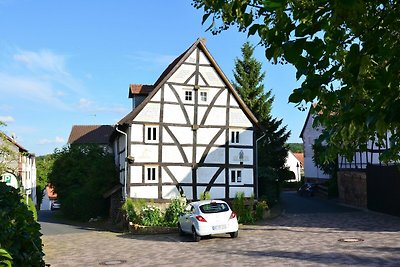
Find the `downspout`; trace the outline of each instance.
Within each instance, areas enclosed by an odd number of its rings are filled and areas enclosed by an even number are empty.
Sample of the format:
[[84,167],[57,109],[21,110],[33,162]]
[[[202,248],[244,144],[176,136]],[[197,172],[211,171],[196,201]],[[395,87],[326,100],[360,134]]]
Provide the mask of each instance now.
[[124,168],[124,181],[123,188],[124,186],[123,200],[126,200],[127,196],[127,184],[126,186],[127,178],[127,168],[128,148],[128,137],[126,133],[118,129],[118,125],[116,125],[116,131],[124,135],[125,137],[125,151]]
[[266,136],[266,134],[265,132],[262,136],[257,139],[256,140],[255,145],[256,143],[256,160],[255,158],[256,162],[256,168],[255,179],[257,179],[256,186],[256,190],[255,195],[257,200],[258,198],[258,168],[259,170],[258,161],[258,142]]

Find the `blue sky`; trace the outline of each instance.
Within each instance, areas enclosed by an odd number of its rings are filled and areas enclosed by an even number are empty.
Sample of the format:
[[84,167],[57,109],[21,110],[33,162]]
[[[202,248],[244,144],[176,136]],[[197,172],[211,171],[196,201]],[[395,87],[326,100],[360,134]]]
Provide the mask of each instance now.
[[[79,124],[114,124],[129,112],[131,105],[128,95],[128,87],[130,83],[152,84],[173,59],[184,51],[199,37],[207,38],[207,47],[229,79],[233,78],[234,59],[241,56],[240,48],[247,39],[246,34],[240,33],[234,28],[215,36],[204,30],[208,27],[201,25],[202,11],[192,7],[189,1],[176,0],[166,1],[101,1],[0,0],[0,121],[6,122],[7,126],[1,129],[10,135],[15,133],[18,143],[36,155],[42,155],[50,153],[66,144],[72,125]],[[292,132],[289,142],[301,142],[299,135],[307,114],[298,110],[295,106],[287,101],[290,92],[297,86],[294,69],[290,66],[272,65],[265,60],[263,47],[258,47],[255,52],[256,59],[263,62],[263,68],[266,73],[265,88],[272,89],[275,99],[272,112],[274,117],[283,118],[283,123]]]

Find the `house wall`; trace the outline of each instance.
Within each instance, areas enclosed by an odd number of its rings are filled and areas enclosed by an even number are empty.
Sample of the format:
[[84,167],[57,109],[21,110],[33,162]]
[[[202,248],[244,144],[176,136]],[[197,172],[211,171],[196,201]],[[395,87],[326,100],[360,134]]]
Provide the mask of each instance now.
[[312,148],[315,141],[319,136],[321,134],[321,130],[317,128],[312,128],[313,122],[313,118],[310,114],[307,118],[306,123],[302,136],[304,148],[304,171],[305,179],[308,181],[322,182],[331,177],[324,173],[321,169],[317,167],[313,159],[314,153],[313,148]]
[[293,180],[289,180],[292,182],[297,182],[301,180],[301,162],[295,157],[291,151],[288,151],[288,155],[286,158],[285,166],[289,168],[289,170],[293,172],[295,175],[295,179]]
[[[236,192],[243,191],[248,198],[254,193],[254,175],[253,124],[247,117],[216,71],[201,50],[197,48],[160,88],[154,95],[146,99],[147,103],[131,122],[129,133],[129,155],[135,159],[129,166],[129,196],[133,198],[162,199],[170,199],[184,194],[188,199],[199,199],[202,192],[209,191],[213,198],[233,198]],[[147,140],[148,128],[156,128],[156,140]],[[232,172],[241,173],[241,182],[232,182]],[[154,168],[155,180],[148,180],[149,169]],[[239,137],[239,143],[231,143],[232,132]],[[205,92],[208,98],[203,102],[202,96]],[[192,98],[187,100],[187,94],[192,94]]]

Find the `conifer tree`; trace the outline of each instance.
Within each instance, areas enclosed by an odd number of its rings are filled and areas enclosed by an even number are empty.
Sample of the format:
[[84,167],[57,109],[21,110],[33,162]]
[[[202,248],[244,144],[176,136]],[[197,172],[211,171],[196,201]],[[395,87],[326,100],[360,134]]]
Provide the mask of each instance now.
[[242,55],[242,59],[235,58],[235,68],[233,72],[235,80],[232,83],[241,97],[252,112],[257,118],[262,129],[258,130],[256,134],[257,138],[265,135],[258,143],[259,196],[265,195],[267,190],[266,188],[267,184],[265,180],[269,180],[274,181],[279,178],[284,179],[285,168],[284,166],[287,155],[288,149],[285,144],[290,135],[285,126],[281,126],[283,119],[277,119],[272,117],[271,112],[274,97],[271,90],[265,91],[263,81],[265,77],[265,72],[262,72],[262,64],[253,57],[254,48],[247,42],[241,47]]

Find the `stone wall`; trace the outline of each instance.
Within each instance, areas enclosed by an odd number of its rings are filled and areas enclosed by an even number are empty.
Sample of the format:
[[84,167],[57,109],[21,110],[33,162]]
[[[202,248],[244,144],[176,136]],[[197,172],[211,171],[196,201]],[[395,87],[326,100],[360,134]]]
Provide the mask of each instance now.
[[351,205],[364,208],[367,208],[367,185],[366,172],[362,171],[349,171],[339,171],[337,175],[338,181],[339,199],[345,203]]

